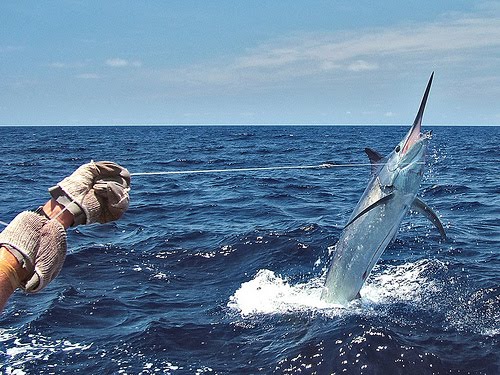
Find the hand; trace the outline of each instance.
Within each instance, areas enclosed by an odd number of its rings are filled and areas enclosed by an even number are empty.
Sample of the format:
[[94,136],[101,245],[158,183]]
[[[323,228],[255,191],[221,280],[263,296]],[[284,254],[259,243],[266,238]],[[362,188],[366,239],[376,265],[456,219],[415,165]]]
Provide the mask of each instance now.
[[11,281],[13,290],[21,286],[25,291],[34,293],[40,291],[58,275],[64,262],[66,254],[66,233],[62,224],[57,219],[48,220],[43,216],[34,212],[25,211],[16,216],[0,235],[0,246],[6,249],[17,261],[17,272],[13,267],[9,270],[15,274]]
[[41,290],[53,280],[60,272],[66,257],[67,247],[66,233],[64,228],[59,221],[52,219],[47,222],[41,229],[40,234],[40,239],[37,254],[35,258],[35,266],[33,274],[28,278],[26,282],[20,285],[26,292],[35,293]]
[[54,199],[72,213],[75,219],[73,226],[81,224],[88,224],[96,222],[104,223],[119,219],[128,208],[129,205],[130,175],[129,171],[115,163],[106,161],[100,162],[92,162],[82,165],[72,174],[64,179],[54,187],[49,190]]
[[17,215],[10,223],[0,234],[0,245],[5,245],[13,256],[17,259],[18,263],[31,274],[34,270],[35,263],[35,259],[38,249],[41,229],[47,222],[46,218],[34,212],[24,211]]

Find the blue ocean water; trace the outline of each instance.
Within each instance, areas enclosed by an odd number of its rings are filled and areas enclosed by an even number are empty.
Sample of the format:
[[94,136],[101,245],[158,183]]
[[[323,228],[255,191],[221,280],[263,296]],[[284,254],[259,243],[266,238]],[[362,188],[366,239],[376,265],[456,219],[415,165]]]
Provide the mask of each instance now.
[[[169,374],[499,374],[500,284],[500,127],[435,127],[420,195],[441,215],[451,241],[441,242],[437,230],[421,216],[411,215],[403,223],[396,241],[388,247],[361,292],[361,299],[344,308],[326,304],[319,299],[324,274],[335,242],[368,181],[369,167],[171,175],[134,176],[132,180],[131,208],[118,223],[84,226],[68,230],[69,256],[59,277],[38,295],[15,294],[0,317],[0,374],[69,374],[76,373]],[[386,155],[406,133],[408,127],[300,127],[202,126],[198,127],[0,127],[3,151],[0,155],[0,220],[8,222],[21,210],[36,208],[48,198],[47,189],[88,160],[113,160],[127,167],[131,173],[338,163],[367,163],[363,148],[369,146]]]

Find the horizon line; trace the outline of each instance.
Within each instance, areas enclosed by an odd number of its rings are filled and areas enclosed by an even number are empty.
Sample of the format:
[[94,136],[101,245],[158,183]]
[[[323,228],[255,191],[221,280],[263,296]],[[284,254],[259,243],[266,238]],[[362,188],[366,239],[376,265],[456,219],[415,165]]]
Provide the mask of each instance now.
[[[216,126],[224,127],[237,126],[263,126],[280,126],[287,127],[300,126],[320,127],[322,126],[341,127],[354,126],[352,127],[364,126],[395,127],[408,126],[408,124],[365,124],[361,123],[349,124],[338,124],[316,123],[233,123],[187,123],[185,124],[181,123],[177,124],[173,123],[145,123],[101,124],[93,123],[91,124],[0,124],[0,127],[93,127],[139,127],[143,126],[156,127],[187,127]],[[426,124],[423,126],[436,127],[498,127],[500,124]]]

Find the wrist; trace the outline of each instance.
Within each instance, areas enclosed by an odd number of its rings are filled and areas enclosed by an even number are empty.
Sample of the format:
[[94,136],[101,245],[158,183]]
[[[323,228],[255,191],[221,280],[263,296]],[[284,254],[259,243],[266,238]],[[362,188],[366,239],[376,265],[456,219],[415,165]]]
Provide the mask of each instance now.
[[65,207],[54,199],[50,199],[42,208],[43,212],[49,219],[55,219],[59,221],[63,225],[65,229],[69,228],[74,222],[74,217],[72,213],[65,209]]
[[9,251],[7,247],[3,246],[0,249],[0,273],[4,274],[10,282],[13,291],[22,284],[20,283],[29,277],[27,269],[23,268],[14,255]]

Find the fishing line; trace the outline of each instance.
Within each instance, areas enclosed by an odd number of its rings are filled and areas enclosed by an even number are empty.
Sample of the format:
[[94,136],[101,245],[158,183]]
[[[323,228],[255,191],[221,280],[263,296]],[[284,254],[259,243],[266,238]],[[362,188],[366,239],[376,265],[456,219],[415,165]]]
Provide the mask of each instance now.
[[[327,169],[340,168],[361,167],[372,166],[372,163],[350,163],[344,164],[322,163],[323,164],[313,165],[289,166],[259,167],[236,168],[214,169],[209,169],[178,171],[167,171],[145,172],[141,172],[131,173],[131,176],[137,177],[141,176],[162,175],[172,175],[191,174],[214,173],[248,172],[268,171],[289,170],[312,169]],[[56,219],[67,209],[65,207],[53,218]],[[0,225],[8,226],[8,223],[0,220]],[[75,199],[72,203],[76,201]]]
[[358,167],[371,166],[371,163],[360,163],[344,164],[322,163],[324,164],[314,165],[290,166],[259,167],[237,168],[213,169],[190,170],[182,171],[168,171],[146,172],[141,172],[131,173],[131,176],[165,175],[191,174],[210,173],[218,173],[241,172],[268,171],[282,170],[313,169],[324,169],[348,167]]

